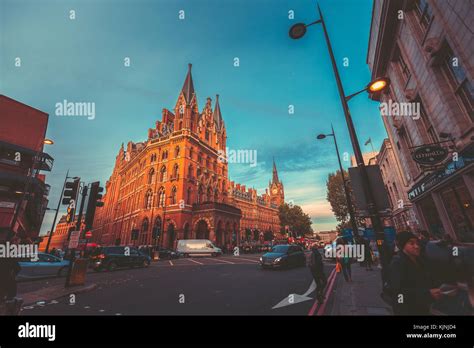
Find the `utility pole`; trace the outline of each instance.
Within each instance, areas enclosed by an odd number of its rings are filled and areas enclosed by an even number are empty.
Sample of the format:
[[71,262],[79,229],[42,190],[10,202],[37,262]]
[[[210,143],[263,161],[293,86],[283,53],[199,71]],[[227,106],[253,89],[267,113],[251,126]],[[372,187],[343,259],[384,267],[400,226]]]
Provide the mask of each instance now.
[[[84,185],[82,189],[82,196],[80,208],[77,222],[76,223],[76,231],[80,231],[83,211],[86,196],[87,196],[88,187],[87,187],[84,182]],[[65,287],[69,287],[70,285],[70,280],[73,264],[74,266],[76,250],[75,248],[72,250],[70,262],[66,279]],[[69,242],[71,234],[72,231],[69,231],[68,238],[68,242]]]
[[45,251],[45,253],[48,253],[50,244],[54,230],[56,221],[61,203],[67,180],[69,172],[69,169],[68,169],[66,174],[63,186],[60,197],[58,201],[58,203],[54,219],[52,225]]

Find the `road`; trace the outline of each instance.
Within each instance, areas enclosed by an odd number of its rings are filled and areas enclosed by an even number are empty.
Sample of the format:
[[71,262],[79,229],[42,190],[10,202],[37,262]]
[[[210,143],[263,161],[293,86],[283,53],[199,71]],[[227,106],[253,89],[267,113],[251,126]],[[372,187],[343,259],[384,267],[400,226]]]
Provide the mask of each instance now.
[[[313,299],[277,308],[271,309],[281,301],[291,302],[292,294],[304,295],[308,290],[313,280],[307,267],[301,267],[284,270],[261,270],[258,264],[259,255],[251,255],[191,258],[153,262],[149,268],[125,269],[112,272],[87,273],[87,283],[95,283],[99,286],[95,290],[77,295],[73,304],[68,297],[23,308],[21,315],[308,315],[314,303],[314,292],[307,295]],[[49,279],[19,283],[19,292],[22,293],[64,282],[64,279]],[[324,267],[328,276],[335,265],[329,263]]]

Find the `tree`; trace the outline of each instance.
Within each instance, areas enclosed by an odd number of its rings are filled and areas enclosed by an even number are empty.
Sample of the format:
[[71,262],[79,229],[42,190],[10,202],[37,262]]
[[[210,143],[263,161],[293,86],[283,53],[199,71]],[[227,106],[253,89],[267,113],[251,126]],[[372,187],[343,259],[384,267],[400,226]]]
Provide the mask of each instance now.
[[270,241],[274,239],[273,232],[270,230],[268,230],[264,232],[264,241]]
[[286,203],[279,206],[279,216],[281,228],[281,234],[286,234],[285,226],[289,226],[289,230],[294,233],[298,236],[302,236],[310,234],[312,235],[313,230],[311,226],[312,222],[308,214],[305,214],[300,206],[296,205],[291,207]]
[[[337,227],[338,231],[342,230],[344,228],[351,228],[349,212],[342,179],[340,171],[339,170],[334,173],[328,174],[327,187],[327,199],[331,206],[331,208],[339,224]],[[348,175],[347,171],[344,171],[344,176],[346,179],[346,183],[348,187],[353,207],[355,207],[355,202],[350,183],[348,179]],[[356,223],[360,226],[364,224],[364,219],[356,219]]]

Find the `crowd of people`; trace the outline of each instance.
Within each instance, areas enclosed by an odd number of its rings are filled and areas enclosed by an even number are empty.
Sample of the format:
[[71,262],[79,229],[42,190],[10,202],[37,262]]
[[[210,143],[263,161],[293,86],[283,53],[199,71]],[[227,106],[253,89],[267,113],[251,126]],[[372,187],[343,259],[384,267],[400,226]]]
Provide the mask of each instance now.
[[[411,232],[404,231],[397,233],[394,246],[384,242],[383,250],[375,250],[367,238],[360,236],[355,236],[352,242],[363,245],[364,258],[359,264],[368,271],[372,271],[375,264],[381,269],[382,287],[382,299],[392,307],[394,315],[428,315],[433,314],[470,315],[474,314],[474,284],[473,253],[472,248],[467,247],[459,254],[452,252],[458,248],[450,239],[442,240],[433,240],[428,232],[422,231],[417,235]],[[326,285],[327,281],[324,271],[322,258],[315,243],[311,255],[310,269],[317,286],[317,296],[322,302],[323,296],[323,290]],[[346,282],[351,283],[352,279],[351,265],[355,260],[348,255],[339,255],[336,259],[336,271],[342,274]],[[336,245],[345,245],[350,242],[344,237],[337,237]]]

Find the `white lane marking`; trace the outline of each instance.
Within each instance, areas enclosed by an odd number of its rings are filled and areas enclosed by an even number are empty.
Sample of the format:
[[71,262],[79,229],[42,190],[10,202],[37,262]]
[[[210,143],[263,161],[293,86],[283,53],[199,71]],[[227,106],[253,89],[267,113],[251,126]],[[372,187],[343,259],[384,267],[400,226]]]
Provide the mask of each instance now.
[[188,260],[201,265],[205,265],[203,263],[196,261],[192,259],[186,259]]
[[212,258],[207,258],[205,259],[210,260],[217,261],[229,264],[236,264],[233,262],[227,261],[220,259],[215,258],[211,259]]
[[174,265],[171,260],[169,260],[169,263],[172,267]]
[[237,256],[233,258],[235,259],[233,260],[243,260],[252,262],[257,263],[258,263],[260,262],[255,260],[243,258]]

